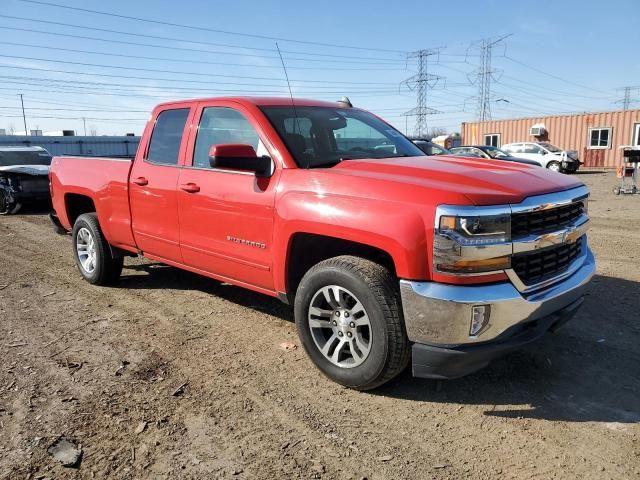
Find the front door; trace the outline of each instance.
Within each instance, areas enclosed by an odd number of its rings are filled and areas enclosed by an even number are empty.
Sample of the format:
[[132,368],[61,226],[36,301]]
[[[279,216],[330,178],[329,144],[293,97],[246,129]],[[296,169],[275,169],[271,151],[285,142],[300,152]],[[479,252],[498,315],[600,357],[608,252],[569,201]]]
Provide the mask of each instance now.
[[251,115],[231,106],[200,106],[194,115],[200,125],[190,140],[185,166],[181,172],[178,184],[178,207],[180,222],[180,243],[184,263],[222,278],[272,291],[274,287],[272,268],[272,243],[275,191],[279,170],[275,170],[273,177],[259,178],[252,172],[211,168],[208,155],[212,145],[227,144],[240,144],[251,145],[259,155],[269,155],[255,121],[250,121]]
[[188,130],[188,120],[190,109],[186,107],[164,110],[157,115],[148,147],[136,158],[130,176],[129,185],[133,235],[137,245],[147,256],[182,263],[179,244],[178,203],[176,190],[180,171],[181,155],[186,147],[186,138]]

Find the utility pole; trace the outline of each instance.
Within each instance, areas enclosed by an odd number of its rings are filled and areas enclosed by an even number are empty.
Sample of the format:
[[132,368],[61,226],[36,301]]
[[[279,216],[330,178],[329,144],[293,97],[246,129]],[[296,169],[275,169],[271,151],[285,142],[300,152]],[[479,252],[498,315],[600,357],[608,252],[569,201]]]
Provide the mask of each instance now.
[[24,126],[25,132],[25,136],[28,135],[26,119],[25,110],[24,108],[23,93],[19,94],[21,101],[22,111]]
[[401,85],[405,86],[410,90],[416,92],[417,100],[416,107],[404,113],[405,117],[412,116],[416,116],[415,127],[415,136],[419,138],[423,137],[427,132],[427,115],[437,114],[443,112],[428,107],[428,91],[434,87],[443,77],[428,73],[429,58],[439,54],[440,49],[422,49],[409,54],[407,58],[417,58],[418,73],[403,81]]
[[478,121],[485,121],[491,119],[491,83],[493,76],[497,71],[491,68],[492,54],[492,49],[512,34],[508,34],[495,39],[487,38],[480,40],[480,61],[479,66],[476,72],[476,79],[472,83],[478,83],[478,100],[477,113]]
[[88,135],[87,134],[86,129],[86,118],[84,117],[82,117],[84,130],[84,136]]
[[617,104],[622,104],[624,110],[628,110],[632,104],[637,102],[638,100],[632,97],[632,92],[640,90],[640,86],[625,86],[618,89],[618,91],[622,90],[624,92],[622,99],[615,102]]

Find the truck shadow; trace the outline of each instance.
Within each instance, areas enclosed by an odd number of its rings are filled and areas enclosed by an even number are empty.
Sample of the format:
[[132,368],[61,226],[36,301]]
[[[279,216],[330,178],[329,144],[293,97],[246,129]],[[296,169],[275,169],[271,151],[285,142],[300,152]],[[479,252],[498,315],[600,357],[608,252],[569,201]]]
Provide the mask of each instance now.
[[[638,320],[640,309],[640,285],[636,282],[596,275],[592,282],[584,306],[567,326],[525,349],[498,360],[479,372],[457,380],[439,381],[412,378],[410,368],[393,381],[369,394],[420,402],[431,402],[486,407],[486,416],[585,422],[640,423],[640,324]],[[121,284],[122,288],[149,289],[198,290],[288,321],[293,321],[292,309],[274,298],[159,264],[126,265],[126,269],[149,274],[124,275]]]
[[[294,321],[292,308],[275,298],[266,295],[212,279],[183,270],[158,263],[128,264],[125,260],[125,266],[119,287],[144,290],[151,289],[196,290],[210,294],[240,305],[292,322]],[[127,275],[127,271],[134,271],[139,273],[132,275]],[[145,274],[138,274],[143,271]]]

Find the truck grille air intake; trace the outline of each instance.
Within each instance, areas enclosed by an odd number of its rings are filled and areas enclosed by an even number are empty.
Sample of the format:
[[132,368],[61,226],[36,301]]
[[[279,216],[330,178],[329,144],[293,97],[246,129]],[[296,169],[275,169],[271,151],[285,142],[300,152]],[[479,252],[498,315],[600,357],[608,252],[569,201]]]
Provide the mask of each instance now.
[[514,255],[512,259],[512,268],[524,284],[529,286],[559,275],[581,254],[582,248],[582,239],[576,242],[547,248],[531,253]]
[[511,224],[511,233],[514,238],[535,234],[541,234],[556,231],[571,223],[581,216],[584,210],[584,206],[582,202],[577,202],[572,204],[550,209],[532,212],[516,213],[512,215]]

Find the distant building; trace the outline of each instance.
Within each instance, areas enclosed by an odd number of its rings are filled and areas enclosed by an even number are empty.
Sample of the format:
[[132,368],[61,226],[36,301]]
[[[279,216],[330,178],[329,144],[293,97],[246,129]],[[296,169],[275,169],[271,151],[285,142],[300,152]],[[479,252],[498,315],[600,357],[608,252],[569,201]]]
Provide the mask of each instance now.
[[640,145],[640,109],[631,110],[561,115],[462,123],[462,145],[479,144],[501,146],[510,143],[544,141],[566,150],[576,150],[580,159],[584,163],[583,167],[614,168],[622,163],[622,153],[618,147],[626,145]]
[[47,131],[43,132],[42,130],[38,129],[37,130],[31,129],[28,135],[23,131],[15,131],[12,135],[19,136],[74,136],[76,135],[74,130],[65,130]]
[[140,137],[134,136],[49,136],[45,134],[41,136],[8,135],[4,136],[0,136],[0,147],[5,146],[27,146],[39,146],[44,148],[53,155],[72,155],[95,156],[118,157],[132,157],[135,153],[139,143]]

